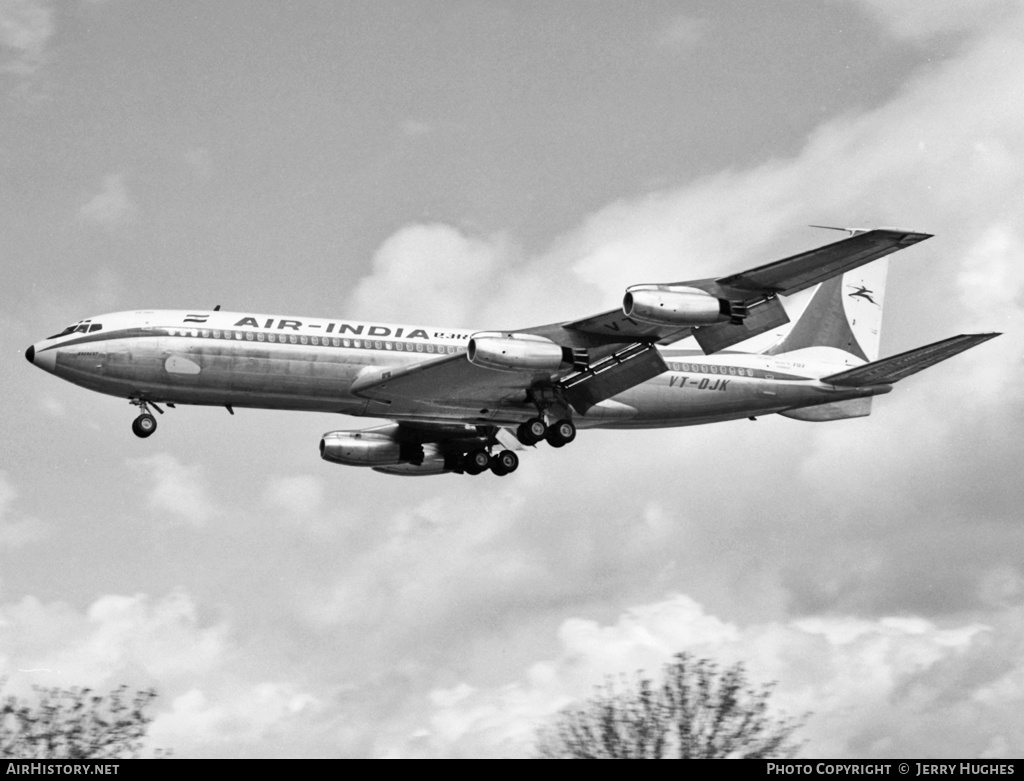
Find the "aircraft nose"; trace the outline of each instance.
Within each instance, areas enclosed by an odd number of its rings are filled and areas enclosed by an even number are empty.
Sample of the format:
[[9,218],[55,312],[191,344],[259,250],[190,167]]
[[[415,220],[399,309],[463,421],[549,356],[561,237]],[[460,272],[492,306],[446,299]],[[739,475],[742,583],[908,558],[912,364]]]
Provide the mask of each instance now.
[[25,356],[28,361],[37,367],[51,373],[55,371],[58,350],[54,348],[38,350],[34,344],[25,350]]

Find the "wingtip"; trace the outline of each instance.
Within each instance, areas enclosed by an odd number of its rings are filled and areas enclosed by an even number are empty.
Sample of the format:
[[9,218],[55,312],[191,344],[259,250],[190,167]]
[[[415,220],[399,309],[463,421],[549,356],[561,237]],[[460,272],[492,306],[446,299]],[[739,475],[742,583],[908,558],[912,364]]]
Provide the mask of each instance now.
[[902,235],[902,238],[899,243],[905,245],[916,243],[933,237],[935,235],[926,232],[890,226],[881,226],[874,228],[856,228],[824,225],[820,224],[809,224],[808,227],[836,231],[845,232],[853,236],[877,231],[880,232]]

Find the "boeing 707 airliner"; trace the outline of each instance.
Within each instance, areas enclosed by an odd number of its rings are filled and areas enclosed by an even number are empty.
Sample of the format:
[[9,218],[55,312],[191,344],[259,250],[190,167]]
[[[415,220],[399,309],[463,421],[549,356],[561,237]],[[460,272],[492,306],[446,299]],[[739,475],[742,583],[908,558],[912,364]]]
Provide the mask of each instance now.
[[[929,234],[897,229],[854,230],[846,239],[726,277],[628,287],[621,307],[582,319],[510,331],[480,331],[212,310],[118,312],[84,319],[25,350],[33,365],[88,389],[123,398],[140,410],[131,427],[138,437],[150,437],[158,425],[151,411],[183,404],[327,412],[386,419],[386,424],[362,430],[332,430],[321,437],[320,454],[327,461],[398,475],[512,473],[520,464],[516,450],[545,442],[559,448],[575,440],[578,429],[671,427],[777,414],[803,421],[827,421],[869,415],[873,396],[889,392],[895,382],[1000,334],[964,334],[878,361],[878,350],[888,255],[930,238]],[[780,298],[818,285],[804,311],[778,341],[758,353],[733,349],[740,343],[791,323]]]

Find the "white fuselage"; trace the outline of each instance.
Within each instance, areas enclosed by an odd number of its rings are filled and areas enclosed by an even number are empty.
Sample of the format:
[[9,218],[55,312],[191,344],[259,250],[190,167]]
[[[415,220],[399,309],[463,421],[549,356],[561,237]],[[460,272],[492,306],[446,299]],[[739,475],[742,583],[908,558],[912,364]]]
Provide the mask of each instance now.
[[[162,310],[113,313],[82,322],[77,330],[36,343],[28,356],[35,365],[85,388],[120,397],[155,402],[331,412],[396,420],[479,423],[479,406],[438,405],[405,401],[385,407],[351,393],[352,382],[368,367],[402,367],[447,355],[464,353],[472,331],[313,318],[293,318],[222,311],[198,313]],[[839,389],[816,379],[837,371],[836,363],[814,364],[791,355],[724,353],[707,356],[700,351],[670,347],[660,350],[670,370],[593,407],[575,420],[580,427],[640,428],[689,425],[759,415],[871,395],[888,389],[861,390]],[[513,425],[537,413],[524,397],[496,404],[489,414],[495,425]]]

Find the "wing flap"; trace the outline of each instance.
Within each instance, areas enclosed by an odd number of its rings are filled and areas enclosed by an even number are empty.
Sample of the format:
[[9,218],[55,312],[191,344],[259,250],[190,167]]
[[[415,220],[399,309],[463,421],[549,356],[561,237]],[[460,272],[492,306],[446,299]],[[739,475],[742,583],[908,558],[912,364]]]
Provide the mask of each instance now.
[[668,367],[658,350],[651,343],[635,343],[594,363],[582,370],[566,377],[559,385],[565,390],[566,398],[576,411],[583,416],[593,406],[600,402],[663,373]]
[[709,355],[732,346],[755,336],[785,325],[790,321],[785,309],[777,297],[772,296],[757,302],[749,306],[747,316],[739,323],[724,322],[694,329],[694,336],[704,353]]
[[822,378],[821,382],[844,387],[864,387],[891,384],[1000,335],[999,333],[959,335],[887,358]]

